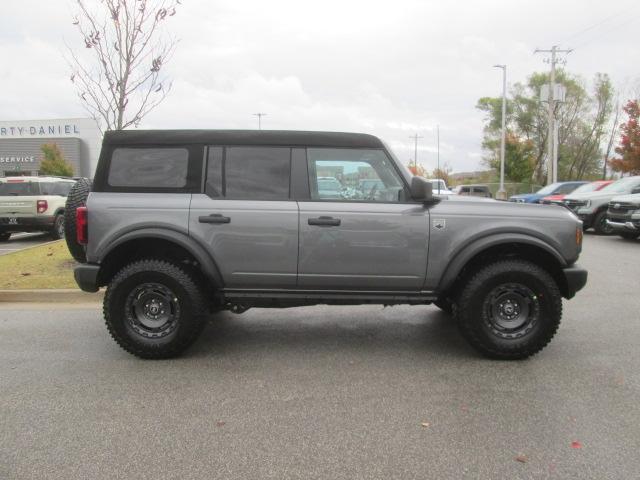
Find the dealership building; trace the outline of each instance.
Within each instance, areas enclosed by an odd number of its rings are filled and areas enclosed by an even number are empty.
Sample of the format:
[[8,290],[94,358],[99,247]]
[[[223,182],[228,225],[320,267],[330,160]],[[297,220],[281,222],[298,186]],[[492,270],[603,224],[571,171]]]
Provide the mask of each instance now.
[[11,121],[0,121],[0,176],[23,175],[38,175],[43,158],[42,145],[54,143],[58,146],[67,162],[73,166],[74,176],[93,177],[97,163],[102,141],[102,134],[98,125],[93,118],[74,118],[66,119]]

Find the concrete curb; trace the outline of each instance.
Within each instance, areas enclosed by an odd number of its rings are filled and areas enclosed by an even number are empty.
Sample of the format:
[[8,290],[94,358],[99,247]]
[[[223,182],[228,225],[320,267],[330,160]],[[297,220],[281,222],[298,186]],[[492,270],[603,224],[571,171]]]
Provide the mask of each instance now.
[[104,290],[94,293],[90,293],[84,292],[78,289],[36,289],[28,290],[0,290],[0,303],[98,303],[102,302],[104,295]]

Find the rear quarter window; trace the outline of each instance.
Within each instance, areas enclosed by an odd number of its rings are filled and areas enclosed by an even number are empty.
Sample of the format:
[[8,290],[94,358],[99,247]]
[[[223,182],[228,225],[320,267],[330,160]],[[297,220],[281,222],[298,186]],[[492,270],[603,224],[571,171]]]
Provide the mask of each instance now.
[[189,152],[187,148],[114,148],[112,155],[107,180],[108,185],[112,187],[144,188],[161,189],[183,189],[187,184],[189,165]]

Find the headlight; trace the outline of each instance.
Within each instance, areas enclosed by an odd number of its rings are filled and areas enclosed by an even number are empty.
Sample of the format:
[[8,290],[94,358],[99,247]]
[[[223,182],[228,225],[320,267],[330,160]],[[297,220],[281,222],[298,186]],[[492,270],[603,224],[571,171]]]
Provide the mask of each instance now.
[[591,200],[587,200],[584,205],[584,208],[590,208],[591,206],[591,202],[592,204]]

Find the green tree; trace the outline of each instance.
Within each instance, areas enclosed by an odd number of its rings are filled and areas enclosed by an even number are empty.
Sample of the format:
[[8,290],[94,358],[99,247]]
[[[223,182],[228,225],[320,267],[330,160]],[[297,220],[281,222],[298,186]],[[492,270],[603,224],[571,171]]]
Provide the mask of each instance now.
[[45,175],[66,176],[70,177],[74,174],[72,165],[69,164],[65,159],[57,144],[53,143],[48,144],[43,144],[41,147],[44,157],[40,167],[40,174]]
[[[602,158],[600,146],[606,136],[613,103],[613,89],[607,74],[597,74],[593,83],[593,94],[589,94],[583,80],[560,69],[556,76],[556,81],[567,89],[565,101],[556,105],[555,117],[558,123],[559,150],[558,161],[559,178],[564,180],[596,177],[601,168]],[[511,90],[507,103],[507,115],[506,122],[508,137],[506,144],[505,174],[509,180],[518,182],[528,180],[522,176],[530,172],[529,179],[542,184],[546,179],[546,158],[548,146],[548,114],[547,105],[540,101],[540,93],[543,86],[549,82],[549,73],[533,73],[525,83],[516,83]],[[486,113],[484,131],[483,147],[487,153],[485,163],[493,168],[499,168],[499,156],[501,121],[501,98],[486,97],[479,99],[476,107]]]

